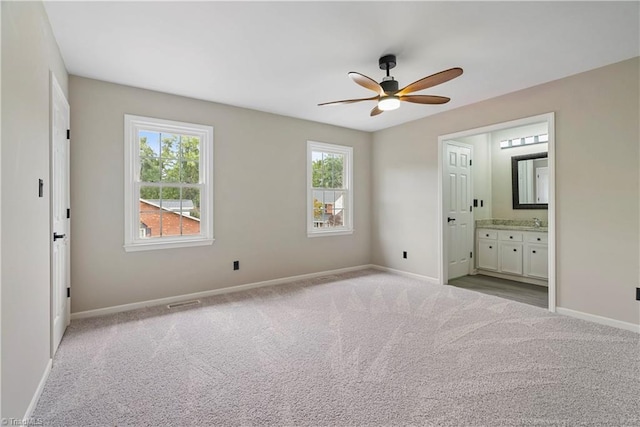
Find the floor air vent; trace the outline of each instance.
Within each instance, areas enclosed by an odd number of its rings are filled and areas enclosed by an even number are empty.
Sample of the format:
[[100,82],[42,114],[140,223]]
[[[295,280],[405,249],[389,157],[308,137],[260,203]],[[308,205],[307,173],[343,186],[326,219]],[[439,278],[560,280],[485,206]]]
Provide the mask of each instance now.
[[189,300],[191,301],[187,301],[174,303],[167,305],[167,308],[170,309],[178,308],[200,304],[200,300]]

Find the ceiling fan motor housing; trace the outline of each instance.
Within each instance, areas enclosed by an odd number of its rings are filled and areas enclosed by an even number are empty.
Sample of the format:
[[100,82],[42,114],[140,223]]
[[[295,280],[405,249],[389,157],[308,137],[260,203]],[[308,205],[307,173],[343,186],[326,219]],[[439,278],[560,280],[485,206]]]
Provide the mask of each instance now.
[[380,84],[380,85],[387,94],[393,94],[398,91],[399,86],[397,81],[393,79],[386,80],[385,78]]

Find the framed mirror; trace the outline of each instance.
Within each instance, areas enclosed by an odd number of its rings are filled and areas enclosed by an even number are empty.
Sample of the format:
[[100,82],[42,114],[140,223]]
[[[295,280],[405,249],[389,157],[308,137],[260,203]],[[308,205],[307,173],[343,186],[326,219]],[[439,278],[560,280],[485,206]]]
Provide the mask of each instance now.
[[549,179],[548,156],[547,152],[530,154],[512,157],[512,191],[513,209],[548,209],[549,191]]

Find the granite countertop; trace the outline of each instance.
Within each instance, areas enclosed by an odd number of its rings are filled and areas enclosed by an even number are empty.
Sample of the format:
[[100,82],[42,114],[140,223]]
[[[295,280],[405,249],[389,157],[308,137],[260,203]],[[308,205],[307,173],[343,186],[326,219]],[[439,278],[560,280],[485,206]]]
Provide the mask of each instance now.
[[476,229],[481,228],[504,230],[534,231],[539,232],[548,232],[548,221],[541,221],[541,227],[535,227],[533,219],[519,220],[497,219],[485,219],[483,220],[476,220]]

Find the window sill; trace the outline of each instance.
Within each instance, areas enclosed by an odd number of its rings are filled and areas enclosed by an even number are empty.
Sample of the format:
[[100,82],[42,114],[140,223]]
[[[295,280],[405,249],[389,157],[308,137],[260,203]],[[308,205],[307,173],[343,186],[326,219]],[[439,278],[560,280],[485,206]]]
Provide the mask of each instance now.
[[125,252],[132,252],[154,250],[190,247],[205,246],[212,245],[215,239],[197,239],[166,241],[135,243],[125,244],[124,247]]
[[354,230],[352,229],[350,230],[340,230],[332,231],[312,232],[308,232],[307,235],[310,238],[321,237],[330,236],[349,235],[353,234]]

